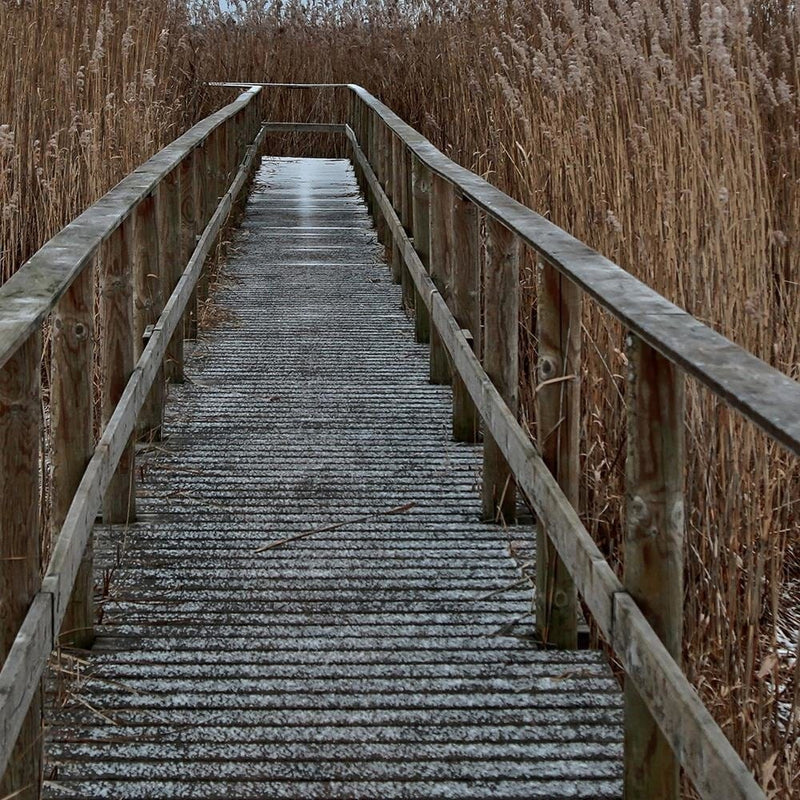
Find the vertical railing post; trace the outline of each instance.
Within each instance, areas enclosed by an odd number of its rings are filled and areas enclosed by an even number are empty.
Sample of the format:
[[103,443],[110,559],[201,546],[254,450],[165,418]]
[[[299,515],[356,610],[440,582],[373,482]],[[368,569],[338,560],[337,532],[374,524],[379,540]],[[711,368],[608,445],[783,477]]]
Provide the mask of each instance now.
[[[451,273],[449,245],[450,216],[452,212],[453,186],[436,174],[432,175],[429,212],[430,220],[430,269],[431,279],[445,302],[450,304],[451,288]],[[435,328],[432,326],[430,332],[430,382],[434,384],[449,384],[451,380],[451,369],[447,352]]]
[[[402,224],[402,187],[403,181],[402,177],[401,144],[400,139],[390,131],[391,153],[391,193],[389,197],[395,210]],[[397,242],[392,240],[391,265],[392,276],[395,283],[401,284],[403,271],[401,255]]]
[[[158,197],[158,206],[159,222],[158,227],[160,244],[159,249],[160,272],[163,282],[163,293],[166,301],[174,290],[181,275],[181,205],[180,168],[176,167],[162,180]],[[172,383],[182,383],[184,379],[184,354],[182,325],[178,325],[167,347],[164,363],[165,379]]]
[[[480,356],[481,350],[481,303],[480,222],[477,207],[470,201],[454,192],[452,201],[450,238],[452,286],[451,309],[456,320],[462,330],[470,333],[473,350]],[[457,442],[476,442],[479,437],[479,414],[461,378],[454,371],[452,384],[453,396],[453,437]]]
[[[519,264],[520,250],[519,239],[497,220],[487,214],[486,221],[486,239],[487,253],[484,292],[485,322],[483,360],[484,369],[512,413],[516,415],[518,411],[519,379]],[[482,499],[483,518],[487,520],[508,524],[516,521],[516,486],[511,471],[496,442],[488,431],[484,431]]]
[[[39,482],[41,417],[40,384],[41,334],[37,331],[26,340],[0,370],[0,497],[4,498],[0,506],[0,607],[2,611],[0,631],[0,664],[5,661],[35,594],[41,586],[40,486]],[[0,796],[34,800],[39,797],[42,765],[42,693],[40,688],[33,698],[5,773],[0,781]]]
[[[180,164],[181,220],[181,234],[180,267],[182,272],[185,268],[196,245],[197,207],[197,177],[196,170],[197,158],[195,149],[183,158]],[[195,339],[197,334],[197,294],[195,289],[189,299],[184,317],[184,339]]]
[[[406,232],[410,235],[413,227],[411,184],[411,154],[403,141],[399,139],[400,179],[400,185],[401,189],[399,214],[401,222]],[[416,305],[415,290],[413,280],[404,259],[400,258],[400,267],[403,301],[404,308],[414,309]]]
[[[373,169],[380,184],[384,185],[385,181],[384,170],[384,144],[381,129],[382,123],[377,114],[372,114],[372,140],[373,144],[372,163]],[[373,217],[374,217],[378,241],[385,246],[386,243],[387,229],[386,221],[376,201],[373,207]]]
[[[626,508],[624,585],[674,659],[680,664],[682,659],[684,510],[684,377],[678,367],[635,336],[630,334],[628,341]],[[625,681],[625,762],[624,785],[625,798],[636,800],[655,797],[676,800],[680,795],[679,762],[632,683]]]
[[[579,503],[580,444],[581,293],[578,287],[545,262],[540,260],[538,267],[538,304],[537,313],[539,346],[537,368],[536,407],[538,442],[543,459],[571,504],[577,511]],[[547,534],[545,521],[540,520],[537,526],[536,603],[536,618],[537,632],[544,643],[563,649],[574,649],[577,645],[577,597],[574,583]]]
[[[145,346],[145,332],[149,326],[155,324],[164,308],[163,285],[164,281],[161,272],[160,241],[158,226],[159,204],[157,196],[160,192],[160,186],[155,192],[142,200],[135,210],[135,241],[133,262],[134,278],[134,360],[138,361]],[[137,436],[142,439],[159,438],[163,419],[164,391],[164,372],[162,367],[157,373],[151,390],[141,412],[137,425]]]
[[[215,193],[213,189],[213,176],[211,171],[213,166],[212,154],[214,153],[212,134],[195,151],[197,160],[195,174],[198,178],[196,185],[195,204],[197,218],[196,231],[196,241],[205,229],[208,221],[213,213]],[[206,259],[201,269],[197,284],[198,315],[208,299],[210,282],[209,270],[210,266],[210,259]]]
[[[50,410],[52,474],[52,491],[50,515],[51,532],[54,541],[60,531],[93,451],[94,443],[93,410],[94,403],[93,390],[94,264],[92,260],[81,272],[55,307],[52,319],[52,338]],[[93,538],[90,534],[61,629],[60,644],[88,649],[94,640],[93,567]]]
[[[430,271],[430,192],[431,180],[430,171],[416,156],[412,156],[412,228],[415,249],[426,270]],[[415,289],[415,336],[417,341],[421,343],[428,343],[430,339],[430,320],[428,309]]]
[[[102,262],[101,285],[101,328],[102,362],[101,419],[103,428],[108,423],[131,375],[134,364],[134,342],[132,266],[134,239],[134,215],[125,220],[106,242]],[[103,521],[107,524],[134,522],[136,518],[135,501],[135,462],[134,439],[133,435],[127,445],[106,493],[103,508]]]

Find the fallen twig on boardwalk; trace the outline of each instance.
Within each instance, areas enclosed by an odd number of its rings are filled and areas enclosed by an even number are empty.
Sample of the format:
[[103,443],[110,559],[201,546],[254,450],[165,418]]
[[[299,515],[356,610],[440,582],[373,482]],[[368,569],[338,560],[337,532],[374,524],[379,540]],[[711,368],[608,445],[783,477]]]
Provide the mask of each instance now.
[[406,512],[417,505],[414,501],[406,504],[386,510],[376,512],[329,525],[301,533],[269,544],[256,549],[254,553],[260,553],[315,534],[337,530],[348,525],[362,523],[378,517],[398,514]]

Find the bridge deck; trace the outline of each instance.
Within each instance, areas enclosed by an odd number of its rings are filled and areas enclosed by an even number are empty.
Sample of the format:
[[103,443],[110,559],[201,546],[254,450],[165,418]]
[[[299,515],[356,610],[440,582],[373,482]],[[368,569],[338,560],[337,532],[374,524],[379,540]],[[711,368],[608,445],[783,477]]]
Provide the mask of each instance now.
[[[78,798],[442,798],[621,797],[621,700],[616,683],[600,653],[539,652],[529,643],[531,586],[520,583],[520,564],[531,558],[532,529],[522,526],[506,530],[479,522],[479,450],[449,439],[450,390],[427,383],[426,347],[416,345],[347,161],[265,159],[228,267],[233,281],[218,300],[235,318],[203,339],[188,372],[190,381],[172,391],[166,442],[145,457],[139,522],[131,527],[98,530],[98,580],[114,570],[96,648],[49,716],[46,796]],[[314,534],[260,553],[259,547],[309,530]]]

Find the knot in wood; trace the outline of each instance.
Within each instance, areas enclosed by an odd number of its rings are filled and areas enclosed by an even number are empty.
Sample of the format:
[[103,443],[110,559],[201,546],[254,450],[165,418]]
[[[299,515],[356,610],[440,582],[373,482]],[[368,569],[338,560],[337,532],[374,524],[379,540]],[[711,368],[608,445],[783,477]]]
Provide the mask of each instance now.
[[76,322],[73,327],[73,332],[74,336],[77,341],[84,341],[88,338],[89,332],[88,326],[81,322]]
[[548,380],[555,377],[557,370],[556,363],[554,359],[550,357],[544,357],[540,359],[539,371],[540,373],[540,379],[543,381]]

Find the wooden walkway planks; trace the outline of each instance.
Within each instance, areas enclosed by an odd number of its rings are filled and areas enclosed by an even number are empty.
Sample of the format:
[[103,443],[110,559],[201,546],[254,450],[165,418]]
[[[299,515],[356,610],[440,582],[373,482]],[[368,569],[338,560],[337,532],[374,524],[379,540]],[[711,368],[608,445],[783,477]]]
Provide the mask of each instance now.
[[[520,579],[510,548],[524,559],[534,536],[530,529],[503,530],[480,523],[480,461],[476,447],[450,442],[450,390],[427,383],[426,350],[415,344],[387,267],[379,259],[375,236],[347,161],[267,160],[259,175],[230,268],[235,283],[219,297],[237,320],[207,337],[183,387],[173,390],[167,442],[145,462],[146,480],[138,505],[143,521],[130,528],[103,531],[99,549],[111,560],[118,544],[123,550],[98,644],[90,660],[90,678],[53,718],[48,740],[49,797],[297,797],[617,797],[621,795],[621,703],[616,684],[599,653],[541,653],[529,647],[531,591],[520,587],[497,593]],[[407,513],[372,517],[258,554],[256,548],[291,535],[409,504]]]

